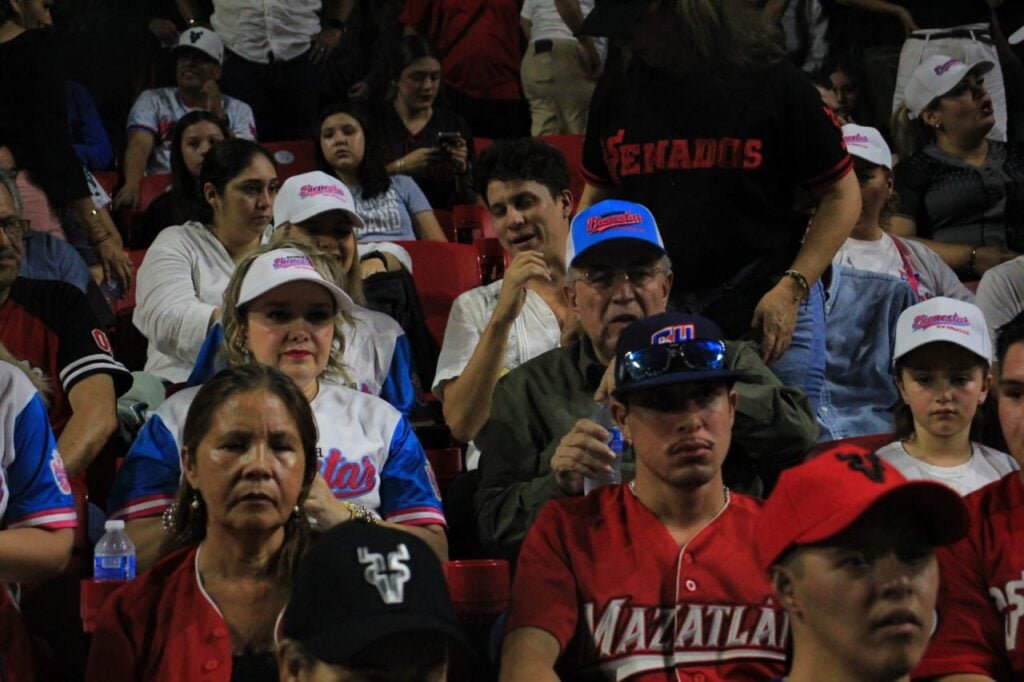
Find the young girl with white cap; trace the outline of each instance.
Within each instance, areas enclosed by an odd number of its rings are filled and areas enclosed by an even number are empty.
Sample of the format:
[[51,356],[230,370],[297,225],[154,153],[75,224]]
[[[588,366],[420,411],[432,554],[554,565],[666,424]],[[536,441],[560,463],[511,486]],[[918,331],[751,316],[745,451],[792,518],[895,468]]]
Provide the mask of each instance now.
[[1008,454],[987,447],[971,439],[971,431],[979,408],[986,398],[992,381],[990,372],[992,345],[982,312],[974,304],[943,297],[936,297],[906,309],[898,320],[893,360],[895,379],[903,401],[896,410],[896,429],[899,439],[880,449],[877,454],[888,461],[909,479],[928,479],[945,483],[964,496],[1019,468]]

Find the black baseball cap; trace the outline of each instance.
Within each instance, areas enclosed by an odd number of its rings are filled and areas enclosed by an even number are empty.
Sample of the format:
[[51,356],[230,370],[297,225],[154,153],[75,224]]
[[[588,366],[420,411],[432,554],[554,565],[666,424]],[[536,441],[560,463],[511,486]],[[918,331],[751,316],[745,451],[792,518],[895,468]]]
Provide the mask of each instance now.
[[439,633],[468,649],[469,645],[454,612],[440,561],[424,541],[406,532],[373,524],[350,522],[337,525],[322,535],[302,560],[293,578],[292,594],[283,616],[282,635],[297,641],[318,660],[333,665],[344,665],[352,657],[379,640],[392,635],[417,632]]
[[617,398],[631,392],[669,385],[701,381],[719,380],[729,383],[743,377],[742,373],[727,369],[725,362],[725,340],[721,329],[712,321],[701,316],[675,312],[667,312],[636,321],[621,332],[616,347],[616,386],[613,393]]
[[596,0],[593,8],[576,31],[574,35],[609,36],[618,35],[628,32],[640,19],[649,6],[653,4],[658,0]]

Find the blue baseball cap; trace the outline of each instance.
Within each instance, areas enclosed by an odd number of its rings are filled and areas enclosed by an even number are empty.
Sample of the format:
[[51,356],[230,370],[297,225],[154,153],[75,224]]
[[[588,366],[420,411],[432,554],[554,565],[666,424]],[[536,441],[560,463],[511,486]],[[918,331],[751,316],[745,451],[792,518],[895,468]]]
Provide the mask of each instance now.
[[731,383],[743,376],[741,372],[729,370],[725,362],[725,337],[718,325],[705,317],[675,312],[667,312],[636,321],[621,332],[616,346],[616,386],[612,394],[618,397],[631,392],[669,385],[701,381],[720,381]]
[[566,265],[573,268],[575,261],[588,250],[600,244],[614,240],[632,240],[641,242],[652,247],[660,254],[665,254],[666,250],[655,220],[650,210],[640,204],[619,200],[605,200],[594,205],[576,215],[571,224],[570,231],[566,244]]

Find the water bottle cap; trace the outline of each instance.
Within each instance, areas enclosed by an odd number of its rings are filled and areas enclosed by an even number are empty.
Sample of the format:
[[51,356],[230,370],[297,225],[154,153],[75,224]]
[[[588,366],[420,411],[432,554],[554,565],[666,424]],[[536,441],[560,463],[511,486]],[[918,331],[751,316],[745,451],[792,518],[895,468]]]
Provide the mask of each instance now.
[[106,520],[104,527],[106,531],[119,531],[123,530],[125,526],[125,522],[122,520]]

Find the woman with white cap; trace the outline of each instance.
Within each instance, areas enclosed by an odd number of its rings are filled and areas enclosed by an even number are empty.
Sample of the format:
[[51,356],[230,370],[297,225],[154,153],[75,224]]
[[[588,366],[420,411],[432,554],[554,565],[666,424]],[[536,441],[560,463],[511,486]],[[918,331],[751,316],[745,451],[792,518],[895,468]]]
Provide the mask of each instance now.
[[945,296],[970,302],[974,302],[974,294],[963,285],[948,265],[930,248],[918,241],[901,238],[889,232],[890,224],[899,204],[894,189],[891,151],[879,131],[875,128],[851,124],[843,125],[843,139],[848,151],[853,158],[855,172],[860,186],[862,201],[861,213],[849,237],[840,248],[833,261],[837,265],[893,275],[906,281],[914,292],[917,301],[937,296]]
[[[363,286],[354,230],[363,223],[355,211],[351,193],[339,180],[319,170],[290,177],[280,188],[274,208],[275,244],[289,238],[317,247],[333,260],[339,275],[337,282],[353,300],[353,305],[341,312],[342,324],[341,333],[345,339],[342,360],[347,368],[346,385],[382,398],[408,416],[416,401],[412,349],[402,327],[388,315],[364,307]],[[225,365],[221,351],[224,335],[224,328],[217,323],[209,331],[186,385],[193,386],[203,383]]]
[[1015,257],[1024,244],[1024,148],[1016,144],[1006,144],[988,137],[996,122],[992,100],[984,88],[984,77],[994,66],[988,60],[968,64],[947,55],[934,55],[919,65],[905,88],[905,103],[893,113],[892,129],[903,161],[895,167],[895,186],[900,198],[900,211],[892,220],[892,231],[898,235],[922,237],[955,270],[970,279],[978,279],[985,270]]
[[[303,510],[321,529],[349,520],[384,522],[422,537],[441,557],[447,554],[444,517],[426,456],[407,419],[383,400],[345,386],[343,311],[351,311],[352,301],[337,285],[332,260],[312,247],[291,240],[257,249],[240,262],[225,292],[223,311],[224,343],[221,350],[230,366],[254,362],[275,367],[290,377],[309,399],[318,424],[319,472]],[[172,506],[181,473],[178,453],[186,412],[199,387],[178,392],[162,404],[142,429],[120,470],[109,500],[112,517],[126,519],[126,528],[136,545],[140,567],[151,563],[164,535],[159,518]]]
[[962,495],[966,495],[1018,469],[1017,463],[1008,455],[973,441],[971,435],[979,408],[986,398],[991,385],[992,344],[982,312],[974,304],[942,297],[936,297],[906,309],[898,319],[892,369],[903,402],[897,406],[895,415],[897,440],[878,450],[877,454],[895,467],[909,479],[928,479],[947,484]]

